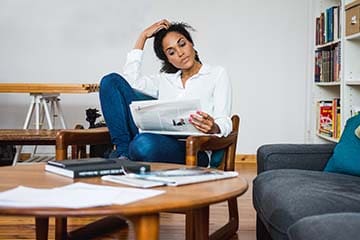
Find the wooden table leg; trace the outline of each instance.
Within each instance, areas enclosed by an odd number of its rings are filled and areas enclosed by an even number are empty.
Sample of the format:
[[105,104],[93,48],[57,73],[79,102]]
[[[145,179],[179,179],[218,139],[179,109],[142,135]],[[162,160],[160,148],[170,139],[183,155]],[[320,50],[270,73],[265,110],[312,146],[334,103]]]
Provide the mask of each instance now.
[[228,201],[228,210],[229,220],[226,224],[210,235],[210,240],[217,240],[228,239],[234,236],[239,228],[239,216],[238,211],[237,198],[236,197],[234,198],[230,198]]
[[67,218],[65,217],[56,217],[55,220],[55,240],[66,240],[67,238]]
[[186,240],[208,240],[209,238],[209,206],[205,206],[205,207],[194,209],[191,210],[186,212]]
[[135,232],[136,238],[138,240],[158,240],[159,238],[159,213],[155,213],[157,214],[148,215],[136,216],[128,218],[133,224]]
[[39,240],[47,240],[48,238],[48,232],[49,218],[47,217],[37,217],[35,218],[36,234],[36,239]]

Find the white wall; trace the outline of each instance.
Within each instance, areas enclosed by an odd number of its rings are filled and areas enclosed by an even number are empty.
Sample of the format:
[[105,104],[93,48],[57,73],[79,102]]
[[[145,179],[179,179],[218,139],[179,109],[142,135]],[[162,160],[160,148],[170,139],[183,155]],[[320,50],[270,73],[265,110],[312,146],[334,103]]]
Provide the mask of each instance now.
[[[224,0],[220,1],[190,0],[177,1],[173,0],[111,0],[97,1],[93,0],[61,1],[39,0],[0,0],[0,82],[34,82],[89,83],[98,82],[102,75],[111,72],[121,72],[126,54],[133,46],[139,32],[153,22],[163,18],[190,23],[197,31],[193,34],[196,47],[203,62],[215,65],[223,65],[228,70],[233,86],[233,112],[241,115],[241,126],[237,153],[255,153],[258,146],[265,143],[292,142],[303,142],[305,137],[305,116],[306,76],[308,56],[308,28],[310,21],[308,14],[308,1],[288,0],[275,0],[271,1],[259,0]],[[22,128],[30,98],[25,94],[0,94],[0,128]],[[68,126],[72,127],[77,123],[88,124],[85,120],[85,109],[89,107],[99,107],[97,94],[81,95],[70,95],[62,94],[61,99]],[[152,44],[148,43],[146,49],[144,72],[152,73],[160,68],[152,50]]]

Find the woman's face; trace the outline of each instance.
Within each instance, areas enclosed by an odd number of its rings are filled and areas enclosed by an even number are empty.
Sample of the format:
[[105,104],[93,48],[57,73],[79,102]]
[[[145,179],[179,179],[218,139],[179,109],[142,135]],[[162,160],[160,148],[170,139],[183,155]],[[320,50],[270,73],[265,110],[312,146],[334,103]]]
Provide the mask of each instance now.
[[195,51],[191,42],[187,40],[185,36],[177,32],[170,32],[165,35],[162,41],[163,50],[169,62],[174,66],[179,69],[183,70],[187,70],[193,67],[195,63]]

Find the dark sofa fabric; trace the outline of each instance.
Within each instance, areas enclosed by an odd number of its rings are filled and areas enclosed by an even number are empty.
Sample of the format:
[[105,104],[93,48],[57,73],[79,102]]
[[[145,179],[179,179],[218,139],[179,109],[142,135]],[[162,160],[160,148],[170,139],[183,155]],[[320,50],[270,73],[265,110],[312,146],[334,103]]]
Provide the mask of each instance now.
[[354,240],[360,238],[359,232],[360,226],[360,213],[337,213],[335,214],[327,214],[315,216],[307,217],[300,220],[289,228],[288,233],[290,240]]
[[258,214],[262,216],[261,218],[286,239],[287,231],[290,226],[304,217],[322,214],[357,211],[360,212],[360,178],[354,178],[354,176],[323,172],[306,170],[287,169],[285,170],[271,170],[259,175],[254,181],[253,198],[254,206]]
[[[322,172],[328,160],[332,155],[335,144],[274,144],[261,146],[258,150],[257,154],[258,168],[258,176],[254,179],[253,190],[253,205],[257,212],[257,239],[289,239],[288,230],[301,220],[307,217],[321,216],[325,214],[333,213],[342,214],[345,212],[360,212],[360,177],[334,173]],[[296,236],[301,236],[297,232]]]
[[258,174],[265,171],[269,170],[278,169],[300,169],[315,170],[322,171],[325,167],[334,150],[335,144],[270,144],[268,145],[264,145],[258,148],[257,155],[257,166]]

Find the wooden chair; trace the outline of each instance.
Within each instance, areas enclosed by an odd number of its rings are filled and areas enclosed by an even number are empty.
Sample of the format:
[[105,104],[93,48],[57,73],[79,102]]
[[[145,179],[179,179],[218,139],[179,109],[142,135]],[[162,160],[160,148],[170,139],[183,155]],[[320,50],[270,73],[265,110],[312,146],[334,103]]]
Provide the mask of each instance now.
[[[235,171],[235,163],[236,147],[240,120],[238,116],[234,115],[232,119],[233,130],[227,137],[223,138],[212,136],[189,136],[186,141],[186,165],[197,165],[197,153],[200,151],[225,149],[223,160],[219,168],[228,171]],[[219,229],[210,235],[210,240],[220,239],[218,240],[228,239],[238,232],[239,222],[237,199],[233,198],[228,200],[228,207],[229,221]],[[209,216],[202,216],[200,221],[204,223],[203,226],[195,226],[195,221],[199,222],[199,219],[196,219],[196,214],[192,211],[188,211],[186,214],[186,239],[199,239],[195,234],[195,228],[200,227],[209,226]]]
[[[213,136],[189,136],[186,140],[186,165],[197,165],[197,153],[200,151],[225,149],[223,160],[219,168],[228,171],[235,171],[235,159],[237,139],[239,128],[239,117],[235,114],[232,118],[233,129],[229,136],[221,138]],[[63,130],[58,133],[56,139],[56,160],[68,159],[68,150],[69,146],[72,146],[72,158],[84,157],[84,145],[89,144],[93,145],[100,144],[108,144],[111,142],[108,128],[104,127],[103,128]],[[233,199],[228,200],[229,221],[222,227],[210,235],[210,239],[227,239],[234,235],[238,230],[239,222],[238,214],[237,199],[233,197]],[[209,213],[205,216],[200,216],[196,214],[196,210],[185,211],[186,217],[186,239],[203,239],[200,237],[195,235],[195,229],[201,227],[209,227]],[[66,219],[57,219],[56,226],[61,233],[66,227]],[[195,222],[202,222],[201,226],[195,226]],[[124,225],[124,221],[118,223],[119,227]],[[92,227],[93,227],[97,224],[94,223]]]

